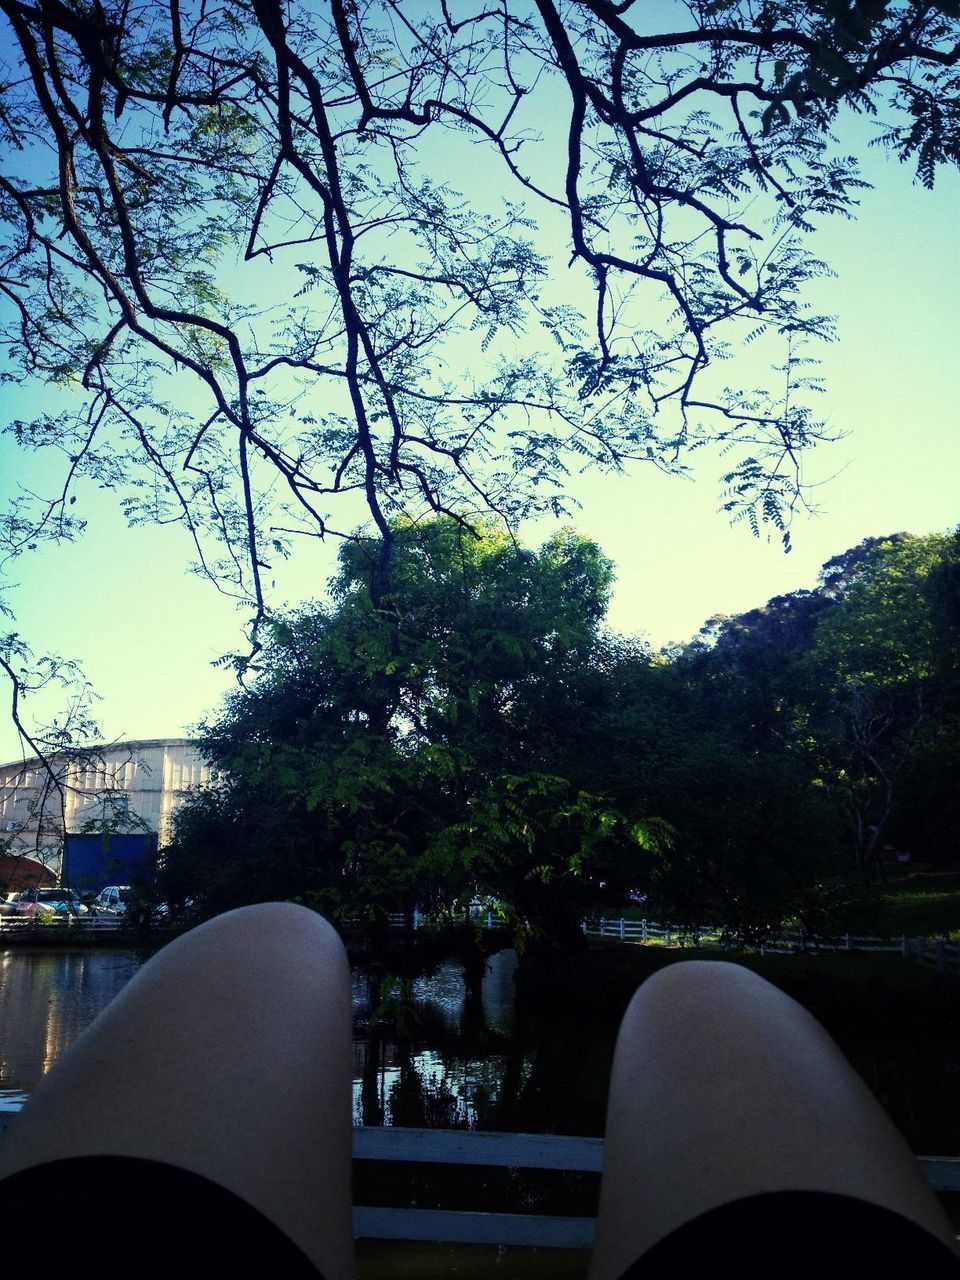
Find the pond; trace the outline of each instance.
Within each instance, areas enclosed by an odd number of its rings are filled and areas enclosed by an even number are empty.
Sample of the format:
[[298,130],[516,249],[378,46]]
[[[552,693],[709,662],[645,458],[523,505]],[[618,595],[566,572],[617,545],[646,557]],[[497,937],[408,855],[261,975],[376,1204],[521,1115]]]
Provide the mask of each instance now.
[[90,951],[10,949],[0,952],[0,1110],[18,1110],[30,1092],[92,1020],[126,984],[142,963],[134,953],[116,950]]
[[[427,976],[402,981],[362,970],[354,972],[354,1124],[389,1124],[600,1135],[618,1010],[658,956],[641,949],[590,952],[558,983],[552,971],[544,981],[555,991],[552,1002],[526,978],[517,997],[515,952],[503,950],[488,959],[479,994],[468,998],[460,964],[447,960]],[[956,985],[906,983],[917,976],[894,957],[862,958],[867,967],[857,983],[840,984],[858,968],[851,959],[826,965],[817,957],[790,965],[784,960],[776,979],[825,1023],[905,1134],[914,1152],[955,1156],[960,1147],[956,1044],[960,1018]],[[0,1111],[16,1111],[53,1064],[140,967],[142,957],[122,950],[10,950],[0,953]],[[590,1214],[596,1191],[577,1175],[563,1174],[563,1185],[485,1177],[481,1186],[472,1170],[455,1177],[446,1169],[439,1181],[404,1173],[404,1192],[422,1207],[467,1207],[494,1212],[515,1211],[518,1205],[538,1212]],[[384,1173],[362,1169],[358,1203],[392,1204],[398,1166]]]
[[[431,975],[403,983],[387,980],[374,981],[364,970],[354,972],[354,1123],[380,1124],[421,1122],[450,1127],[475,1125],[499,1102],[504,1079],[520,1085],[529,1077],[530,1055],[513,1046],[516,953],[507,949],[491,956],[483,979],[481,1009],[468,1007],[461,965],[446,961]],[[0,1111],[15,1111],[81,1032],[135,974],[143,959],[134,952],[118,950],[43,950],[11,949],[0,953]]]

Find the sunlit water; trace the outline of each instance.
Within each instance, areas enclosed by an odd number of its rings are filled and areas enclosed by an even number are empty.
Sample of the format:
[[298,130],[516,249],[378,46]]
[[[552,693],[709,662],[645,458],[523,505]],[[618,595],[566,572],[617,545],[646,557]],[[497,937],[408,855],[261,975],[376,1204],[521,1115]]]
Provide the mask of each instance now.
[[0,951],[0,1110],[18,1110],[25,1098],[84,1029],[136,973],[141,961],[132,953],[116,950],[35,952],[23,950]]
[[[408,993],[384,983],[371,994],[365,973],[354,974],[354,1121],[392,1123],[403,1094],[406,1114],[416,1117],[425,1109],[428,1122],[463,1125],[477,1122],[478,1106],[495,1099],[505,1067],[504,1055],[494,1050],[474,1059],[450,1050],[465,1014],[465,999],[461,966],[448,961],[432,976],[414,980]],[[18,1111],[32,1090],[87,1026],[134,975],[142,962],[135,953],[117,950],[50,951],[0,950],[0,1112]],[[483,1023],[493,1039],[510,1034],[513,1023],[515,952],[505,951],[491,957],[483,983]],[[392,1027],[401,1016],[412,1020],[404,1051],[399,1054]],[[443,1055],[429,1043],[431,1033],[446,1043]]]

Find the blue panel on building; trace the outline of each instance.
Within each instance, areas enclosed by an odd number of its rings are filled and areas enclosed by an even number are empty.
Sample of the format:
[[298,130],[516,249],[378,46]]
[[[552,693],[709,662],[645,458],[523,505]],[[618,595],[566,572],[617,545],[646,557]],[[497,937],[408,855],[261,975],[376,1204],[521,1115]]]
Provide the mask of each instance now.
[[70,834],[66,835],[61,883],[83,893],[98,892],[107,885],[142,885],[152,881],[155,873],[157,849],[157,834],[140,832],[132,834],[106,833]]

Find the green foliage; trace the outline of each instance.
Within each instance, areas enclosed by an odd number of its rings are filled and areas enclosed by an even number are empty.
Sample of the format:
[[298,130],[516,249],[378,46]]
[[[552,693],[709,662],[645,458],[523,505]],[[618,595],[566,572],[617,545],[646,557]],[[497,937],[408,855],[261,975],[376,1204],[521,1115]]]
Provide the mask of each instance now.
[[659,819],[630,820],[605,797],[575,790],[567,778],[539,773],[496,778],[484,792],[468,798],[466,819],[441,833],[438,843],[468,864],[478,885],[507,904],[506,920],[522,947],[532,940],[572,944],[577,938],[580,913],[596,894],[598,882],[618,882],[622,887],[645,880],[650,854],[668,847],[673,834],[669,824]]
[[817,790],[818,803],[828,803],[865,883],[882,874],[880,851],[888,843],[943,861],[960,853],[956,768],[960,688],[957,595],[960,542],[956,535],[914,536],[902,533],[868,540],[824,564],[819,589],[773,600],[766,607],[733,619],[715,619],[704,631],[704,642],[689,648],[679,662],[704,697],[706,708],[727,722],[739,722],[757,748],[775,746],[805,772]]
[[914,684],[930,679],[935,658],[936,631],[933,602],[927,589],[931,573],[955,556],[950,538],[940,535],[918,538],[900,534],[887,539],[875,539],[827,563],[822,574],[825,585],[838,594],[840,607],[828,612],[819,623],[809,661],[832,675],[834,691],[854,683],[875,690]]
[[[936,588],[960,556],[958,538],[938,535],[921,538],[899,533],[886,539],[871,539],[824,566],[823,587],[835,603],[820,619],[814,640],[797,671],[806,692],[802,714],[817,749],[822,782],[844,806],[856,860],[866,880],[879,872],[879,852],[885,842],[898,841],[909,849],[930,821],[908,822],[912,801],[924,793],[942,811],[938,825],[942,838],[956,822],[956,807],[937,758],[958,743],[943,695],[955,696],[957,672],[943,669],[945,631],[937,612]],[[933,785],[934,796],[918,776],[918,769]],[[941,859],[952,850],[940,848]]]
[[[205,729],[204,749],[228,781],[185,811],[166,864],[181,897],[206,894],[211,908],[254,896],[306,893],[336,915],[382,920],[386,912],[415,905],[447,911],[481,892],[506,900],[519,934],[570,935],[591,874],[615,848],[653,841],[657,827],[627,821],[600,795],[589,794],[550,768],[561,761],[557,745],[540,732],[545,715],[574,714],[578,672],[591,661],[611,582],[611,566],[595,545],[567,530],[552,537],[538,552],[528,551],[490,521],[471,527],[451,517],[422,522],[396,522],[390,544],[361,540],[344,545],[330,611],[311,606],[273,624],[255,685],[231,698],[223,716]],[[208,823],[223,845],[236,840],[241,847],[223,868],[226,885],[195,885]],[[383,552],[389,554],[389,592],[380,591]],[[256,886],[248,872],[259,865]]]
[[[671,823],[671,839],[657,848],[631,886],[647,893],[643,911],[652,918],[684,925],[718,924],[742,939],[754,941],[764,937],[792,912],[809,888],[838,868],[838,853],[830,801],[814,784],[805,755],[792,750],[777,734],[778,715],[762,716],[763,671],[753,700],[745,697],[751,677],[728,662],[719,645],[709,651],[699,648],[668,663],[644,664],[628,652],[607,671],[611,696],[600,711],[593,757],[623,807],[656,813]],[[616,742],[616,748],[603,751],[600,744]]]
[[960,754],[960,556],[956,537],[872,539],[827,563],[816,591],[792,593],[739,617],[711,619],[696,642],[667,659],[600,630],[613,569],[597,547],[567,529],[532,552],[491,522],[473,526],[448,518],[395,522],[390,539],[347,542],[328,608],[312,606],[273,622],[256,679],[205,729],[204,750],[222,773],[221,784],[183,811],[167,861],[168,895],[213,910],[261,898],[298,897],[337,916],[382,924],[387,912],[421,907],[454,917],[476,895],[493,902],[522,945],[575,945],[578,917],[594,905],[619,905],[641,892],[649,915],[684,925],[718,924],[742,939],[758,941],[792,917],[821,932],[876,913],[874,900],[840,883],[853,866],[867,883],[881,872],[880,853],[887,842],[942,860],[957,854],[960,818],[955,762]]

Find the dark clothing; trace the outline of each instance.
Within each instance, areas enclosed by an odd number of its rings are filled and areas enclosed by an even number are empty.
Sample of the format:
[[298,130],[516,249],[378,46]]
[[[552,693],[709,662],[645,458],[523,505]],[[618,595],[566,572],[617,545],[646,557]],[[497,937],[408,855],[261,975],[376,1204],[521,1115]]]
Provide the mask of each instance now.
[[711,1265],[722,1276],[727,1268],[737,1277],[797,1277],[896,1276],[960,1276],[960,1258],[921,1227],[897,1213],[857,1198],[810,1191],[789,1191],[763,1194],[731,1202],[685,1223],[657,1243],[625,1272],[622,1280],[649,1280],[653,1276],[683,1276]]
[[3,1251],[5,1267],[21,1262],[31,1266],[30,1274],[52,1274],[53,1264],[72,1269],[87,1259],[98,1273],[107,1262],[107,1274],[161,1274],[191,1280],[196,1276],[259,1275],[317,1280],[321,1273],[281,1229],[243,1199],[202,1176],[165,1163],[131,1157],[99,1155],[64,1159],[27,1168],[0,1182],[0,1202],[7,1231]]
[[[7,1265],[22,1261],[34,1267],[44,1259],[78,1263],[86,1256],[98,1256],[119,1265],[190,1278],[202,1274],[256,1274],[317,1280],[321,1274],[283,1231],[246,1201],[202,1176],[165,1163],[123,1156],[86,1156],[55,1161],[23,1170],[0,1182],[0,1198],[8,1231],[3,1256]],[[737,1277],[795,1277],[899,1274],[960,1277],[960,1260],[944,1245],[903,1216],[859,1199],[817,1192],[795,1191],[762,1194],[726,1204],[682,1225],[652,1247],[625,1272],[621,1280],[639,1280],[729,1268]]]

